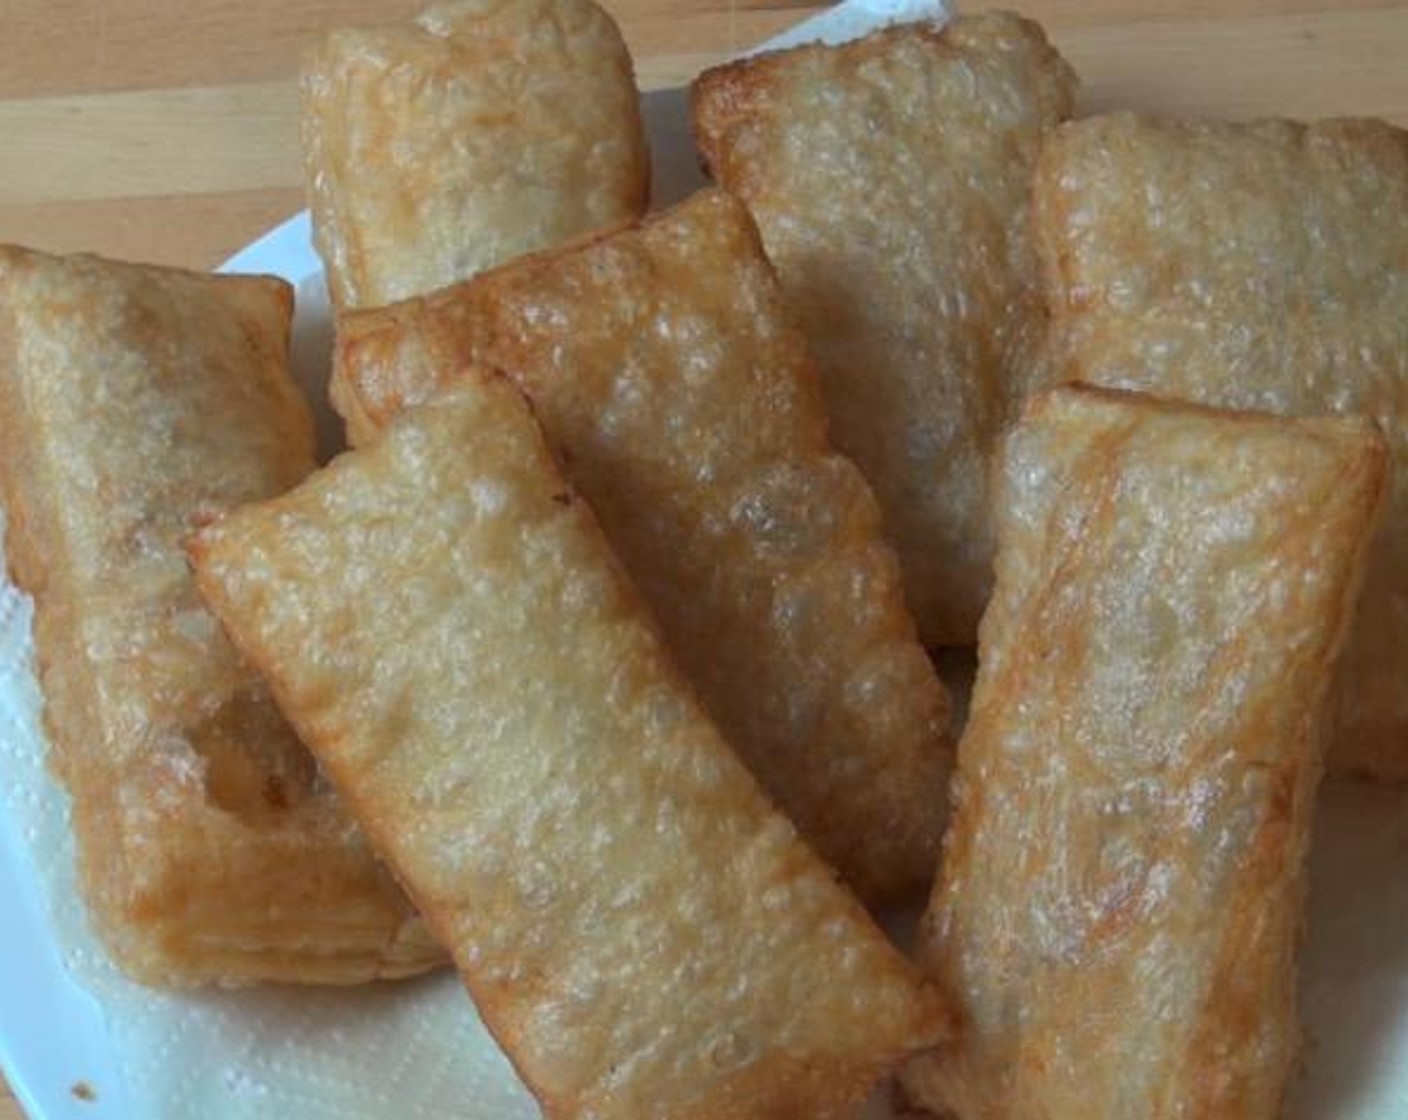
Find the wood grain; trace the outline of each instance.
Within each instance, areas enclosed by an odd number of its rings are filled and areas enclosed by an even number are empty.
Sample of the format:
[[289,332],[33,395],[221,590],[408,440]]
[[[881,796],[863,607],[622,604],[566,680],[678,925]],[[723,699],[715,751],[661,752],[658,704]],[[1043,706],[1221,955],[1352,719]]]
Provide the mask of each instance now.
[[[7,0],[4,21],[5,61],[0,80],[0,239],[57,250],[89,249],[120,256],[195,266],[213,265],[301,206],[295,122],[294,82],[300,53],[325,30],[337,24],[397,18],[420,7],[419,0],[17,0]],[[1084,78],[1082,107],[1087,111],[1118,107],[1224,116],[1364,114],[1408,122],[1408,2],[1303,0],[1030,0],[1019,7],[1042,22]],[[622,25],[648,88],[682,83],[701,67],[776,32],[812,11],[812,1],[603,0]],[[23,1120],[21,1109],[0,1083],[0,1120]],[[968,9],[1012,5],[971,3]]]
[[[397,17],[417,7],[418,0],[256,0],[238,5],[173,0],[12,0],[6,17],[7,65],[0,73],[0,240],[202,266],[214,264],[300,206],[294,79],[300,54],[325,28],[340,23]],[[1368,114],[1408,122],[1408,3],[1281,0],[1157,0],[1134,7],[1107,0],[1032,0],[1025,10],[1042,20],[1084,77],[1083,109],[1122,107],[1231,116]],[[636,53],[643,86],[680,84],[705,64],[773,33],[813,10],[808,3],[726,3],[719,0],[608,0]]]

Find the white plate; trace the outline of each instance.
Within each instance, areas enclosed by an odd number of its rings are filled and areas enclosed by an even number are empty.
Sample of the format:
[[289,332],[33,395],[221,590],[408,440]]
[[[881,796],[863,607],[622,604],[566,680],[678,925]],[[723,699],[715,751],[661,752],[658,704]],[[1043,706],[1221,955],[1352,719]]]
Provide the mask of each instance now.
[[[128,983],[110,967],[88,933],[74,890],[66,799],[42,768],[36,693],[28,665],[28,605],[9,588],[0,588],[0,895],[0,1064],[33,1120],[187,1118],[194,1120],[337,1120],[461,1116],[474,1120],[530,1120],[538,1114],[476,1018],[452,976],[343,992],[271,990],[183,995],[152,993]],[[1339,786],[1324,793],[1313,860],[1314,889],[1303,971],[1303,1007],[1307,1028],[1307,1071],[1294,1087],[1290,1116],[1297,1119],[1400,1120],[1408,1116],[1408,794]],[[321,272],[303,213],[227,261],[223,270],[280,274],[299,289],[293,359],[301,381],[320,408],[320,436],[325,454],[340,445],[340,426],[324,404],[329,330]],[[700,182],[685,123],[684,92],[667,90],[644,99],[653,142],[657,204],[681,197]],[[930,0],[852,0],[766,45],[783,45],[808,38],[845,39],[887,20],[933,15],[941,6]],[[73,1095],[81,1081],[97,1095],[91,1102]]]

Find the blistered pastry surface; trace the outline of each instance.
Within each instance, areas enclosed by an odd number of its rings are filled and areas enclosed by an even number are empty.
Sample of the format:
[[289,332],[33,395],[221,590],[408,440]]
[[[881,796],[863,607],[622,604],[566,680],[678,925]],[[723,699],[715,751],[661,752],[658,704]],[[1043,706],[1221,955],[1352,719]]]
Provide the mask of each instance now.
[[1052,343],[1045,375],[1137,389],[1234,408],[1257,408],[1290,415],[1359,414],[1373,417],[1388,438],[1397,465],[1389,505],[1373,552],[1359,619],[1345,656],[1339,689],[1340,725],[1328,760],[1332,771],[1408,779],[1408,466],[1408,162],[1408,134],[1377,121],[1327,121],[1308,126],[1280,121],[1239,124],[1161,121],[1121,115],[1077,122],[1059,130],[1040,161],[1035,190],[1035,226],[1052,318]]
[[285,365],[292,294],[280,280],[250,277],[219,277],[3,248],[0,252],[0,425],[10,567],[18,584],[36,598],[36,641],[54,763],[70,789],[88,907],[121,965],[140,979],[158,983],[241,982],[264,979],[349,981],[424,967],[438,955],[423,937],[419,959],[386,962],[410,909],[332,796],[254,671],[240,659],[198,597],[183,553],[184,538],[204,521],[235,505],[286,490],[312,468],[311,422]]
[[1295,958],[1304,894],[1304,860],[1322,752],[1325,702],[1386,482],[1386,448],[1368,423],[1350,419],[1292,420],[1213,412],[1096,390],[1060,389],[1036,399],[1007,442],[999,482],[997,587],[983,624],[971,718],[960,744],[954,815],[921,955],[959,1007],[966,1029],[951,1052],[914,1063],[906,1079],[914,1096],[972,1119],[1274,1117],[1296,1052]]
[[793,326],[746,211],[722,193],[707,192],[642,226],[518,263],[419,300],[343,317],[335,397],[342,412],[370,429],[477,361],[501,366],[527,392],[570,478],[594,507],[611,542],[660,621],[673,654],[732,745],[810,840],[868,900],[894,899],[929,884],[945,819],[951,745],[945,734],[949,705],[905,610],[896,559],[883,540],[877,504],[856,468],[829,445],[824,409],[804,341]]
[[912,970],[766,799],[714,730],[675,670],[586,505],[559,474],[520,395],[503,378],[475,376],[401,418],[373,448],[346,456],[287,497],[234,514],[203,534],[196,553],[202,587],[276,692],[457,960],[485,1018],[551,1116],[846,1117],[872,1081],[903,1053],[943,1035],[943,1016]]
[[927,644],[971,644],[991,585],[992,533],[988,514],[987,465],[995,438],[1011,419],[1045,326],[1027,225],[1031,169],[1043,133],[1071,112],[1075,78],[1035,24],[1007,14],[956,19],[940,31],[923,24],[901,25],[839,47],[806,46],[708,70],[694,85],[695,134],[715,177],[749,206],[817,360],[837,446],[855,460],[875,490],[901,561],[909,603]]
[[303,73],[303,143],[316,241],[334,301],[340,307],[374,306],[440,287],[518,255],[639,214],[646,208],[649,167],[630,58],[612,19],[590,0],[451,0],[433,6],[411,23],[335,31],[308,57]]

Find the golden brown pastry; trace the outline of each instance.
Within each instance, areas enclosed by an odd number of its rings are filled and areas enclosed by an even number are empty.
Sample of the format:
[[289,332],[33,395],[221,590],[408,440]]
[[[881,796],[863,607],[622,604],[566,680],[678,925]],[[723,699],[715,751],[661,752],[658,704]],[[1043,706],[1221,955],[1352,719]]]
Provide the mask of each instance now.
[[303,142],[315,237],[334,302],[341,307],[374,306],[440,287],[523,253],[641,214],[647,203],[649,164],[630,57],[613,20],[591,0],[444,0],[407,23],[334,31],[308,59],[303,72]]
[[1398,467],[1381,533],[1372,552],[1360,619],[1347,646],[1338,690],[1339,726],[1327,760],[1332,771],[1408,780],[1408,363],[1408,133],[1371,121],[1222,123],[1149,120],[1124,115],[1084,120],[1059,131],[1041,157],[1034,205],[1038,243],[1053,320],[1048,376],[1144,390],[1230,408],[1256,408],[1288,415],[1365,414],[1375,418],[1387,436]]
[[910,1067],[907,1085],[923,1104],[973,1120],[1269,1120],[1276,1116],[1296,1050],[1295,953],[1302,913],[1305,855],[1323,744],[1325,701],[1386,483],[1387,449],[1370,422],[1358,419],[1296,420],[1223,412],[1091,388],[1063,388],[1035,397],[1006,443],[998,485],[997,589],[983,621],[971,719],[960,743],[954,817],[922,944],[922,955],[964,1017],[960,1043]]
[[417,972],[443,958],[334,797],[253,670],[242,662],[197,597],[181,546],[189,530],[230,506],[284,491],[312,468],[311,421],[285,366],[292,297],[287,285],[267,277],[219,277],[0,247],[0,488],[7,517],[6,548],[13,578],[36,599],[36,641],[52,760],[71,793],[82,884],[96,927],[121,967],[136,979],[153,984],[243,983],[264,980],[347,983]]
[[824,411],[801,335],[790,323],[746,210],[721,192],[706,192],[639,227],[514,264],[417,301],[343,317],[333,397],[361,440],[403,405],[424,398],[442,377],[481,362],[503,367],[529,396],[570,478],[597,512],[609,539],[659,620],[673,653],[727,739],[808,839],[871,902],[917,894],[932,881],[945,814],[951,743],[945,734],[949,703],[905,612],[896,561],[881,537],[878,510],[859,472],[827,442]]
[[906,594],[926,644],[971,644],[991,586],[992,535],[987,506],[988,461],[994,441],[1015,410],[1045,325],[1027,228],[1031,168],[1043,133],[1072,112],[1075,77],[1035,24],[1006,13],[957,19],[941,31],[926,23],[895,26],[842,46],[811,45],[743,60],[705,73],[694,85],[695,134],[716,179],[747,202],[816,358],[838,448],[854,459],[875,490],[903,570]]
[[947,1034],[944,1009],[738,764],[683,682],[588,508],[558,471],[522,396],[501,376],[473,374],[400,419],[368,450],[350,453],[285,497],[237,511],[200,533],[192,551],[202,592],[252,660],[453,955],[485,1020],[551,1118],[737,1120],[852,1117],[857,1100],[905,1054]]

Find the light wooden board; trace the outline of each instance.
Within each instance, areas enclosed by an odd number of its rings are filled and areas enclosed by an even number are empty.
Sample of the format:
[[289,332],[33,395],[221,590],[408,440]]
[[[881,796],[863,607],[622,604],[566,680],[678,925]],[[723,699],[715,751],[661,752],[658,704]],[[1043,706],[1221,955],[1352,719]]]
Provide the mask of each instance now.
[[[321,30],[336,23],[394,17],[417,6],[417,0],[249,0],[239,5],[149,0],[10,0],[5,20],[7,62],[0,77],[0,239],[192,265],[212,265],[300,206],[294,79],[299,53]],[[1025,9],[1043,21],[1085,80],[1084,105],[1220,114],[1370,114],[1408,121],[1408,3],[1313,3],[1308,0],[1160,0],[1136,6],[1109,0],[1032,0]],[[608,0],[635,51],[644,86],[677,85],[714,58],[767,36],[812,10],[809,6],[729,6],[714,0]]]

